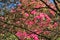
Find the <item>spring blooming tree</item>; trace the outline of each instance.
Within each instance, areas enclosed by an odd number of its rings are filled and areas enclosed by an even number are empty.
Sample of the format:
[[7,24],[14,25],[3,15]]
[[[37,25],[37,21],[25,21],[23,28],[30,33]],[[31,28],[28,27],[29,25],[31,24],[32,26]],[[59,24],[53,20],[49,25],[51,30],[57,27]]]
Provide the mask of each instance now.
[[[60,6],[59,8],[60,4],[60,1],[58,0],[52,0],[53,2],[54,3],[50,2],[50,0],[21,0],[17,2],[14,3],[16,4],[13,3],[9,6],[7,7],[6,8],[6,4],[4,8],[0,10],[0,35],[1,33],[0,37],[1,35],[0,39],[3,40],[4,40],[4,38],[7,40],[59,40],[60,34]],[[7,8],[9,7],[9,9]]]

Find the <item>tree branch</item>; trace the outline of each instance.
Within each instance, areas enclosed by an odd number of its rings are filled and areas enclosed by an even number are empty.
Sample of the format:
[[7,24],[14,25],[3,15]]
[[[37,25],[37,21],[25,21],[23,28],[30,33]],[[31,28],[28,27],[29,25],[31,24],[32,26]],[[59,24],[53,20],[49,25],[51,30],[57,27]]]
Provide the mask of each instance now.
[[60,13],[57,12],[57,10],[55,10],[52,8],[42,0],[39,0],[44,3],[48,8],[57,13],[58,16],[60,16]]
[[60,12],[60,11],[55,0],[53,0],[54,3],[57,10]]
[[[24,28],[21,26],[19,27],[22,29],[24,29],[28,31],[37,35],[45,38],[49,40],[50,40],[50,38],[46,36],[42,35],[40,35],[34,32],[29,30],[30,29]],[[13,25],[14,27],[18,27],[18,26],[11,24],[10,24],[6,22],[0,21],[1,22],[2,22],[8,25]]]

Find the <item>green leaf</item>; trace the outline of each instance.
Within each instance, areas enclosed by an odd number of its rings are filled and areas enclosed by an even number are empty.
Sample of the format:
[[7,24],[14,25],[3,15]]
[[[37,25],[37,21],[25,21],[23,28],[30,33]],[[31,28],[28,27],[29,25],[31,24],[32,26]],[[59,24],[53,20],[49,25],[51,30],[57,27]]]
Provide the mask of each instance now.
[[60,40],[60,37],[59,37],[55,40]]
[[1,40],[18,40],[17,36],[13,35],[15,34],[8,33],[4,33],[6,34],[1,34],[0,37]]

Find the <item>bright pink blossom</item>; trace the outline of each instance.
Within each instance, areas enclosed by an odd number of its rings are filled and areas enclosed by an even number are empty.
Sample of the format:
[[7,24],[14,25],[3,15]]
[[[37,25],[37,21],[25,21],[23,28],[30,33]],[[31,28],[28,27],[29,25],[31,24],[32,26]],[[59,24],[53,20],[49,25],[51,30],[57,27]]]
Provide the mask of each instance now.
[[36,16],[35,15],[35,19],[37,19],[44,20],[45,16],[44,13],[40,13],[40,15]]
[[35,19],[40,19],[40,16],[35,16]]
[[27,37],[27,33],[25,32],[22,33],[22,34],[24,37],[25,39]]
[[34,32],[36,32],[38,34],[42,33],[44,31],[42,29],[38,30],[40,29],[35,29]]
[[55,16],[55,12],[51,10],[49,10],[52,15]]
[[33,40],[39,40],[38,37],[38,35],[34,34],[29,35],[33,38],[35,39]]
[[4,20],[5,18],[1,16],[0,19]]
[[17,21],[16,24],[19,24],[20,22],[21,21]]
[[31,25],[31,26],[35,23],[33,21],[27,20],[26,23],[27,25]]
[[21,32],[18,32],[17,31],[16,36],[20,38],[22,35],[22,33]]
[[35,37],[34,40],[39,40],[38,37]]
[[46,13],[45,16],[47,19],[47,20],[51,21],[51,19]]
[[23,39],[27,38],[27,33],[25,32],[17,32],[16,35],[18,37],[22,40],[25,40]]
[[45,36],[46,35],[49,35],[51,33],[48,31],[44,31]]
[[36,14],[36,10],[34,10],[30,12],[32,13],[30,14]]
[[39,36],[35,34],[31,34],[30,37],[34,38]]
[[54,27],[57,27],[58,25],[58,23],[56,21],[54,24]]
[[40,15],[39,15],[42,21],[43,19],[44,21],[45,16],[44,13],[40,13]]
[[29,17],[29,14],[27,13],[24,14],[26,15],[24,16]]
[[40,5],[36,5],[35,8],[40,8],[42,6]]

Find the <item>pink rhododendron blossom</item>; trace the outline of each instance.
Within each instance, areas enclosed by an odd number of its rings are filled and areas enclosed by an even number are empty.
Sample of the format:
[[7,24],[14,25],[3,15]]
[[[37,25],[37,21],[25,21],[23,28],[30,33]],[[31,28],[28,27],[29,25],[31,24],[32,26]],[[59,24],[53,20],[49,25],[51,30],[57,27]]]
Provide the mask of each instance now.
[[38,35],[34,34],[29,35],[33,38],[38,37]]
[[48,18],[46,19],[51,21],[51,18],[46,14],[45,13],[45,17]]
[[40,29],[40,30],[37,31],[37,34],[39,34],[43,32],[44,31]]
[[35,16],[34,19],[34,23],[37,23],[40,18],[39,14],[38,16]]
[[44,31],[45,36],[46,35],[49,35],[51,33],[48,31]]
[[25,22],[27,23],[25,24],[29,25],[33,25],[34,23],[34,22],[29,20]]
[[37,23],[37,18],[35,16],[34,21],[34,23]]
[[33,40],[39,40],[38,37],[38,35],[34,34],[29,35],[33,38],[35,39]]
[[25,40],[23,39],[27,38],[27,33],[25,32],[17,32],[16,35],[18,37],[22,40]]
[[56,9],[55,5],[50,3],[49,6],[52,8],[56,10]]
[[46,25],[43,26],[48,27],[48,24],[51,22],[46,21],[48,22],[43,23]]
[[32,13],[30,14],[36,14],[36,10],[34,10],[30,12]]
[[24,18],[21,19],[24,21],[26,21],[26,19]]
[[2,15],[0,18],[0,19],[4,20],[5,19]]
[[40,16],[35,16],[36,19],[40,19]]
[[56,21],[54,24],[54,27],[57,27],[58,25],[58,23]]
[[30,35],[28,35],[27,38],[30,39]]
[[35,37],[34,40],[39,40],[38,37]]
[[38,24],[41,28],[45,27],[45,22],[43,21],[39,22]]
[[19,18],[19,20],[27,21],[26,20],[26,18]]
[[40,5],[36,5],[35,8],[40,8],[42,6]]
[[27,33],[25,32],[22,33],[22,34],[24,37],[25,39],[27,37]]
[[49,24],[49,28],[51,29],[54,28],[52,24]]
[[44,31],[42,29],[38,30],[40,29],[35,29],[34,32],[36,32],[38,34],[42,33]]
[[24,14],[26,15],[24,16],[29,17],[29,14],[27,13]]
[[52,20],[46,19],[46,22],[49,22],[47,23],[48,25],[51,21]]
[[43,27],[43,24],[42,23],[38,23],[39,26],[42,27]]
[[45,17],[44,13],[40,13],[40,15],[39,15],[42,21]]
[[17,21],[16,24],[19,24],[20,22],[21,21]]
[[49,10],[52,15],[55,16],[55,12],[51,10]]
[[22,35],[22,33],[21,32],[18,32],[17,31],[16,36],[20,38]]
[[38,35],[34,34],[29,35],[25,32],[17,32],[16,34],[17,38],[18,36],[20,40],[24,40],[26,38],[31,39],[29,38],[33,38],[35,40],[39,40],[38,37]]
[[44,13],[40,13],[40,15],[36,16],[35,15],[35,19],[37,19],[44,20],[45,16]]

